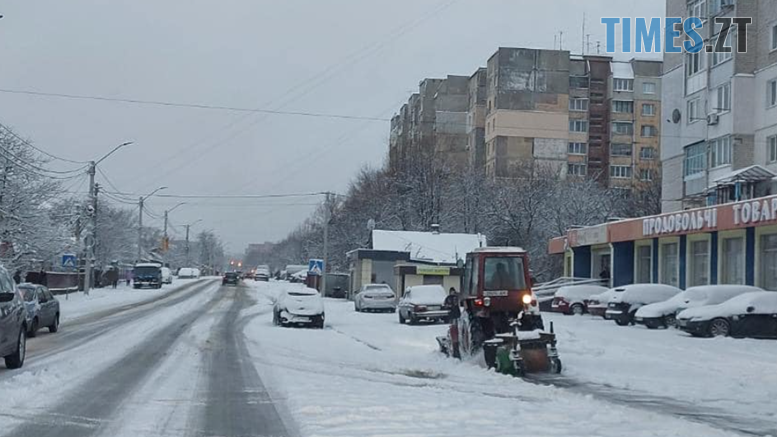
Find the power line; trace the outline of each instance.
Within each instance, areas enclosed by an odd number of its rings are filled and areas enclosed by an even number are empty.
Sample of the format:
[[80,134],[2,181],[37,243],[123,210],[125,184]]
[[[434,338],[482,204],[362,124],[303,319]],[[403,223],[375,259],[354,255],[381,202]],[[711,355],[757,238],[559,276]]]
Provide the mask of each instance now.
[[65,162],[77,164],[86,164],[89,162],[72,160],[65,158],[60,157],[37,147],[17,134],[11,129],[1,123],[0,122],[0,127],[15,138],[24,144],[51,158]]
[[83,174],[77,174],[65,177],[66,176],[57,176],[40,173],[30,168],[40,168],[29,163],[17,157],[1,146],[0,147],[0,154],[6,159],[6,164],[11,164],[22,171],[39,177],[60,180],[70,180],[81,176]]
[[[277,198],[307,197],[318,196],[327,194],[324,192],[315,192],[311,193],[301,193],[279,194],[246,195],[209,195],[205,194],[201,195],[191,194],[155,194],[154,197],[161,198],[184,199],[254,199]],[[131,196],[139,196],[135,193],[117,192],[107,192],[114,195]]]

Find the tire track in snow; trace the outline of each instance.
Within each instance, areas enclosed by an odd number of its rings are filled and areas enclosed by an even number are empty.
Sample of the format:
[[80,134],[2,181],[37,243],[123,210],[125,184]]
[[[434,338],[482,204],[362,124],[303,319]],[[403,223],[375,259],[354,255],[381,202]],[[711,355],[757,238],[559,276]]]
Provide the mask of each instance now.
[[121,406],[126,398],[154,371],[156,366],[167,356],[168,351],[193,324],[196,320],[216,306],[224,297],[224,293],[217,292],[204,306],[181,316],[168,323],[161,332],[147,339],[125,354],[124,358],[103,370],[65,397],[46,413],[38,414],[28,422],[12,430],[9,435],[16,437],[83,437],[97,434],[102,427]]
[[613,403],[651,412],[678,417],[726,431],[731,431],[742,434],[758,436],[777,436],[777,424],[754,417],[742,417],[738,415],[729,413],[722,409],[700,405],[679,400],[595,383],[579,381],[569,377],[554,375],[530,375],[525,380],[541,385],[551,385],[578,394],[589,395],[602,402]]
[[200,415],[200,422],[197,426],[201,435],[233,437],[257,435],[279,437],[296,435],[295,427],[281,405],[271,397],[253,364],[244,339],[243,329],[249,318],[240,318],[240,314],[243,309],[253,304],[246,294],[246,287],[237,287],[234,292],[231,306],[214,328],[210,338],[211,350],[204,358],[203,373],[208,379],[204,384],[207,388],[207,401]]

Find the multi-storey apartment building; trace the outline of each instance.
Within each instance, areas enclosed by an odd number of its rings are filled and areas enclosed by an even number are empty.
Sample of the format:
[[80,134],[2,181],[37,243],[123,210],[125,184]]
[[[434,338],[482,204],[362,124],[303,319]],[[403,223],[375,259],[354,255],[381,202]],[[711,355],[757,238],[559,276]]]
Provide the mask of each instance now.
[[665,53],[662,101],[664,125],[661,135],[661,156],[663,171],[663,210],[669,212],[707,205],[714,205],[777,193],[773,180],[777,172],[777,2],[756,0],[667,0],[667,16],[679,17],[700,16],[705,20],[704,35],[707,44],[717,40],[719,29],[709,25],[716,16],[751,17],[753,21],[747,31],[747,53],[736,53],[738,29],[730,33],[725,45],[735,48],[732,53]]
[[[569,51],[510,48],[501,48],[488,59],[487,67],[485,136],[486,148],[485,171],[490,178],[512,177],[526,164],[539,163],[560,169],[566,165],[568,144],[570,140],[569,97]],[[588,130],[581,122],[579,126],[582,133]]]
[[422,151],[437,160],[453,167],[462,168],[469,162],[467,120],[469,108],[468,101],[470,78],[465,76],[448,76],[444,79],[428,78],[421,81],[419,85],[419,93],[412,94],[408,101],[391,120],[389,156],[389,164],[392,169],[399,170],[413,151]]
[[[660,144],[661,110],[660,106],[662,62],[641,60],[615,62],[611,57],[595,55],[577,56],[565,51],[516,48],[500,48],[488,61],[486,68],[481,68],[468,78],[467,89],[465,134],[467,138],[466,147],[470,167],[494,179],[514,176],[532,166],[548,168],[560,177],[594,177],[605,185],[617,188],[632,188],[657,177],[660,166],[658,154]],[[409,144],[436,144],[437,156],[448,156],[455,162],[462,162],[460,131],[456,122],[442,122],[461,118],[460,76],[450,76],[443,81],[432,79],[422,80],[419,94],[414,95],[418,109],[414,110],[413,97],[392,120],[391,161],[395,163]],[[452,134],[447,138],[438,133],[449,127]],[[455,146],[444,147],[444,138]],[[437,99],[432,98],[431,89],[436,89]]]

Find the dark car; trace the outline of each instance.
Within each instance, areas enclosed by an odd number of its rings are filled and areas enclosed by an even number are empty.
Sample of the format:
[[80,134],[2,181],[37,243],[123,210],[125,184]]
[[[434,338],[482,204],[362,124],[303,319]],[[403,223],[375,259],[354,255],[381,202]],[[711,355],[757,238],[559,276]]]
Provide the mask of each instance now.
[[677,317],[677,324],[680,329],[695,336],[704,337],[728,336],[735,337],[768,338],[777,339],[777,292],[769,291],[761,291],[742,294],[720,304],[690,308],[679,313]]
[[633,284],[613,289],[615,292],[608,303],[608,307],[605,314],[605,318],[613,320],[620,326],[624,326],[635,323],[635,314],[638,309],[646,305],[667,300],[680,293],[680,289],[669,285],[659,284]]
[[60,316],[60,306],[59,302],[45,286],[34,284],[20,284],[18,287],[23,297],[27,311],[27,315],[28,337],[35,337],[39,329],[44,327],[49,329],[49,332],[54,333],[58,331]]
[[27,323],[26,309],[23,298],[10,275],[5,268],[0,267],[0,357],[4,357],[6,367],[13,369],[22,367],[26,355]]
[[238,285],[239,281],[240,281],[240,277],[239,273],[235,272],[228,272],[223,276],[222,285]]

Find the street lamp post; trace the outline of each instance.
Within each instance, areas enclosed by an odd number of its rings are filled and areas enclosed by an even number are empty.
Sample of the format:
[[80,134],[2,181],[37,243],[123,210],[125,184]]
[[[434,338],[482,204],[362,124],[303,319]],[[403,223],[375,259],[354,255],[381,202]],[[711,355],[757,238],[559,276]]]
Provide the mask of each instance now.
[[169,188],[165,186],[161,186],[156,189],[147,195],[139,197],[139,215],[138,238],[138,245],[137,260],[139,263],[142,258],[142,232],[143,224],[142,226],[143,215],[144,201],[151,197],[159,191]]
[[92,284],[92,259],[94,256],[94,250],[96,239],[97,215],[97,187],[95,183],[96,166],[121,148],[131,145],[134,142],[124,142],[116,147],[96,161],[90,161],[87,173],[89,176],[89,196],[90,218],[87,235],[85,239],[85,258],[84,273],[84,293],[88,295]]
[[168,219],[169,213],[173,211],[179,207],[185,205],[187,202],[181,202],[170,209],[165,211],[164,216],[164,226],[163,239],[164,237],[163,244],[164,248],[165,260],[167,259],[166,255],[169,248],[168,225]]

